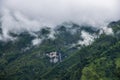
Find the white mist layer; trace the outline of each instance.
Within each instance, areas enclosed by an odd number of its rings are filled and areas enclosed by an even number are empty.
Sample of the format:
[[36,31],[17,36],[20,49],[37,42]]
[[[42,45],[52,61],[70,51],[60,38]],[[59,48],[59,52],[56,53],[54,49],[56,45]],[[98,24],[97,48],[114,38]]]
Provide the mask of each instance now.
[[[120,8],[119,10],[120,4],[120,0],[2,0],[0,3],[1,3],[1,7],[0,9],[1,13],[0,14],[2,15],[1,20],[3,32],[4,39],[5,38],[9,37],[8,33],[11,31],[17,33],[19,33],[25,31],[38,31],[45,26],[52,28],[55,28],[56,26],[65,22],[72,22],[81,25],[87,25],[99,28],[103,28],[107,33],[110,31],[107,31],[107,24],[111,22],[112,21],[116,21],[120,19]],[[51,36],[53,37],[52,34]]]
[[39,45],[41,43],[41,39],[37,38],[32,41],[33,46]]
[[97,39],[97,36],[96,35],[92,35],[84,31],[81,32],[82,35],[81,36],[83,39],[83,41],[79,41],[78,44],[87,46],[88,45],[89,45],[93,42],[96,37]]

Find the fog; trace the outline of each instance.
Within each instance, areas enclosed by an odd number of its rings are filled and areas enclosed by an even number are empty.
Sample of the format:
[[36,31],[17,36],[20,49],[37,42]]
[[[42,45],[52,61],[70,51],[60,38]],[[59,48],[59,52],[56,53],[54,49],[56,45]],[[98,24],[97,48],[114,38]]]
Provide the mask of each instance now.
[[120,8],[119,10],[120,4],[120,0],[3,0],[3,1],[1,0],[0,5],[0,10],[1,20],[3,32],[4,34],[2,35],[6,36],[9,31],[17,32],[17,33],[25,30],[30,31],[36,31],[40,29],[45,26],[53,28],[65,22],[72,22],[81,25],[88,25],[99,28],[103,28],[107,26],[107,24],[111,22],[112,21],[116,21],[120,19]]

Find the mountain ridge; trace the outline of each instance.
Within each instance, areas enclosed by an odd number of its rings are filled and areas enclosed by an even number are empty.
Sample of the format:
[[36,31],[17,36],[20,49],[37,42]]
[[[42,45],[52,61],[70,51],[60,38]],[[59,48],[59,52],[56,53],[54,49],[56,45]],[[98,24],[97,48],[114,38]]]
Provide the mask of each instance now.
[[[102,80],[100,79],[107,80],[115,80],[113,79],[119,80],[119,66],[120,68],[119,61],[119,48],[120,44],[119,31],[120,23],[119,21],[110,24],[109,27],[113,29],[114,35],[106,35],[105,33],[101,34],[100,35],[99,37],[95,38],[95,41],[91,43],[91,44],[87,46],[78,44],[72,47],[71,48],[72,43],[76,43],[80,40],[84,40],[81,36],[81,31],[85,31],[91,34],[99,34],[99,30],[93,28],[92,30],[90,27],[84,27],[76,26],[75,29],[76,29],[75,33],[72,33],[68,30],[72,30],[75,28],[67,28],[64,26],[62,26],[56,30],[55,39],[50,39],[47,34],[49,34],[49,29],[40,31],[36,33],[40,35],[37,38],[41,37],[42,35],[44,38],[40,45],[34,46],[32,44],[32,40],[36,38],[36,37],[32,36],[28,33],[25,32],[18,35],[11,33],[11,35],[19,38],[18,40],[5,42],[1,41],[0,42],[0,73],[0,79],[5,80],[56,80],[97,80]],[[51,53],[52,52],[57,52],[61,53],[62,62],[53,63],[49,62],[50,58],[46,56],[47,53]],[[112,71],[110,73],[110,70],[114,70]],[[105,65],[105,67],[102,66]],[[111,53],[116,53],[114,54]]]

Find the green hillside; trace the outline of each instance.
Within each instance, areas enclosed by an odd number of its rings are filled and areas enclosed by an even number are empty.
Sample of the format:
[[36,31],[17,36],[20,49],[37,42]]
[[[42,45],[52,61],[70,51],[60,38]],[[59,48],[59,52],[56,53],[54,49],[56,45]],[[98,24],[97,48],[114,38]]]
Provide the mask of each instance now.
[[[57,27],[55,31],[55,39],[48,38],[49,32],[50,34],[50,30],[49,28],[40,30],[40,31],[35,33],[41,38],[42,36],[44,39],[40,45],[36,46],[32,46],[32,45],[31,41],[36,38],[35,37],[26,32],[19,34],[10,33],[11,36],[17,37],[19,38],[15,41],[7,41],[9,42],[0,41],[0,80],[120,80],[120,35],[120,21],[116,22],[112,22],[107,26],[113,28],[114,35],[107,35],[104,33],[102,34],[97,38],[95,40],[92,44],[88,46],[82,45],[78,45],[71,47],[72,44],[76,44],[79,40],[84,40],[81,36],[81,31],[85,31],[91,33],[89,34],[94,34],[98,35],[99,31],[98,29],[94,29],[90,27],[80,26],[73,24],[72,27],[60,26]],[[61,53],[61,57],[62,61],[58,61],[57,63],[51,63],[49,59],[50,58],[46,56],[46,54],[52,52],[56,52]],[[2,30],[0,28],[0,34],[2,34]],[[75,30],[75,32],[73,31],[71,30]]]

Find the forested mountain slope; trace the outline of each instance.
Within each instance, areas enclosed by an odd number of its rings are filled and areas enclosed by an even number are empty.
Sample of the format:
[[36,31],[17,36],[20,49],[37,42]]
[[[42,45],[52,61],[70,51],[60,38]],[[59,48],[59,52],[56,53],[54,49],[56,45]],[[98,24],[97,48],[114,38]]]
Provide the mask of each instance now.
[[120,40],[119,33],[118,33],[120,29],[120,22],[114,22],[109,25],[109,27],[112,27],[115,33],[114,35],[110,35],[110,36],[103,34],[97,39],[95,41],[92,45],[85,47],[84,47],[80,50],[71,56],[67,59],[65,60],[60,64],[59,64],[52,69],[52,70],[47,72],[47,73],[42,76],[43,79],[48,80],[120,80],[120,47]]
[[[37,34],[39,38],[43,38],[42,43],[36,46],[32,45],[32,40],[36,39],[36,37],[32,35],[27,32],[24,32],[20,34],[10,33],[11,36],[19,38],[17,40],[4,42],[5,41],[0,41],[0,79],[3,80],[120,80],[120,35],[120,21],[117,22],[113,22],[108,25],[108,27],[112,28],[114,33],[115,34],[107,35],[105,33],[101,34],[98,33],[101,31],[95,28],[79,26],[75,24],[72,25],[72,27],[60,26],[59,27],[55,29],[55,39],[51,38],[48,38],[50,33],[50,29],[48,28],[43,29],[38,32],[34,33]],[[85,44],[78,44],[79,41],[84,41],[83,37],[82,36],[82,31],[84,31],[88,33],[95,38],[95,40],[92,44],[91,39],[90,42],[91,44],[86,46]],[[57,56],[51,58],[49,53],[54,53],[54,52],[58,53]],[[2,30],[0,28],[0,34],[2,34]],[[58,61],[56,63],[56,59],[57,57]],[[100,37],[95,37],[98,36]]]

